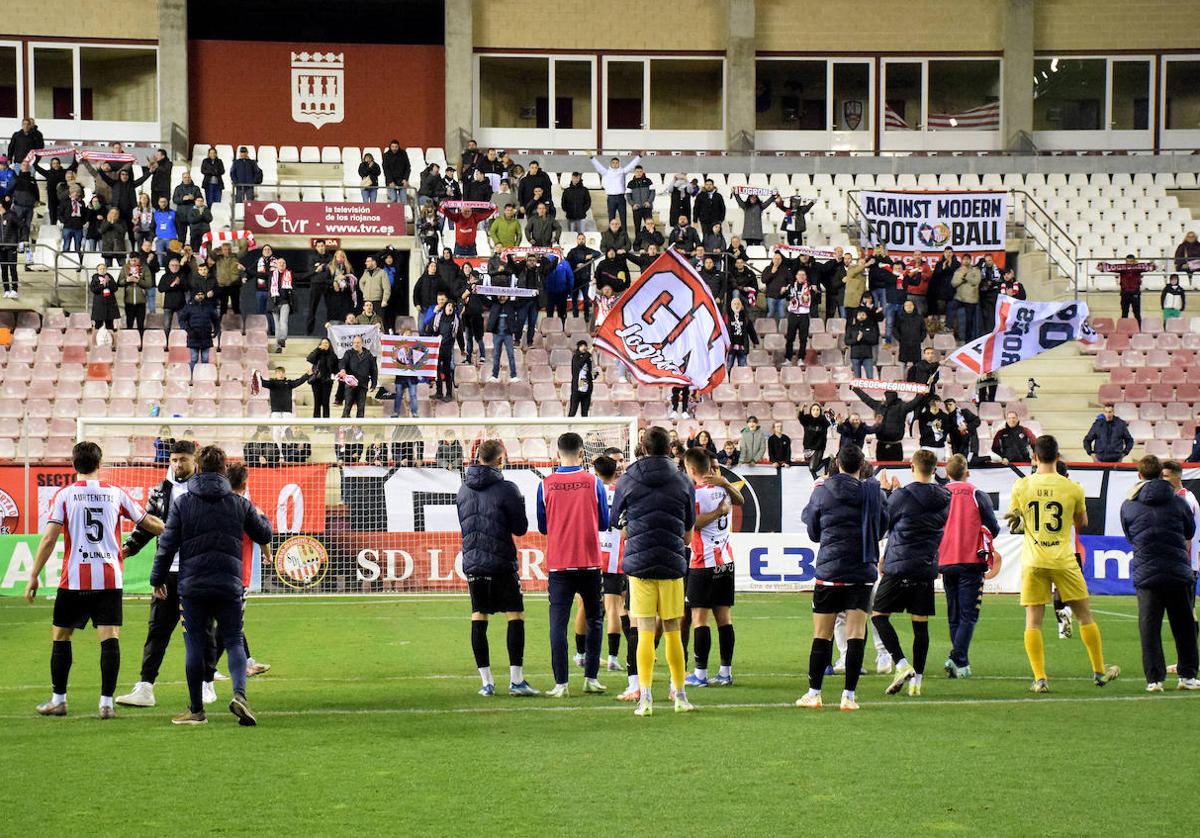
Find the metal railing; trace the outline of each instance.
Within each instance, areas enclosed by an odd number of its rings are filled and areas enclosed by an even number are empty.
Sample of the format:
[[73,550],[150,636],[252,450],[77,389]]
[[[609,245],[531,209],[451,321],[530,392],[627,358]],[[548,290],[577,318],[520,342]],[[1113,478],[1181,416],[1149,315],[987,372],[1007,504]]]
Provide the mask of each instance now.
[[[1080,284],[1077,296],[1081,293],[1086,301],[1092,294],[1116,294],[1119,290],[1117,272],[1097,270],[1100,264],[1124,262],[1125,253],[1121,252],[1105,257],[1081,257],[1076,260]],[[1166,284],[1167,277],[1173,273],[1181,273],[1181,284],[1186,290],[1190,290],[1185,270],[1176,268],[1175,254],[1150,256],[1137,255],[1137,261],[1143,263],[1153,263],[1155,268],[1144,273],[1143,278],[1151,278],[1150,282],[1143,285],[1143,290],[1157,292]],[[1099,288],[1097,281],[1101,277],[1109,278],[1113,287]],[[1200,274],[1200,265],[1193,271]]]
[[1048,256],[1048,266],[1056,266],[1066,275],[1070,284],[1070,290],[1077,298],[1079,282],[1077,263],[1079,251],[1078,243],[1031,194],[1023,190],[1008,190],[1013,199],[1013,222],[1023,228],[1026,237],[1031,238]]

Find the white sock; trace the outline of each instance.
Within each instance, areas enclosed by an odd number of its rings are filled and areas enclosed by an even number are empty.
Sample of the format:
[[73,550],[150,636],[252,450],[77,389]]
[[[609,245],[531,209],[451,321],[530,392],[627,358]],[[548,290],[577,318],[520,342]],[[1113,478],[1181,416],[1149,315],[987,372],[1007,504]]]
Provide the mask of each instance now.
[[214,683],[213,681],[209,681],[207,682],[203,682],[203,686],[211,690],[214,689]]
[[628,689],[633,690],[639,690],[639,679],[636,674],[632,674],[628,676]]
[[806,697],[817,697],[821,694],[820,690],[809,688],[806,694]]
[[101,695],[99,701],[99,706],[101,709],[106,708],[113,708],[113,696],[105,696]]
[[61,704],[66,703],[67,699],[67,695],[65,693],[63,694],[52,693],[52,704]]
[[482,682],[483,686],[494,684],[493,678],[490,667],[480,667],[478,669]]
[[642,701],[647,701],[647,702],[652,700],[652,694],[651,689],[647,688],[640,688],[640,696]]
[[608,663],[610,664],[619,663],[617,656],[609,655],[608,658]]
[[523,666],[510,666],[510,683],[515,684],[521,684],[525,679],[523,672]]
[[719,677],[731,677],[731,666],[721,665],[719,671]]
[[843,699],[848,699],[852,701],[856,698],[854,691],[844,690],[843,689],[842,696]]
[[907,658],[902,658],[896,662],[896,669],[899,670],[909,665]]
[[707,669],[701,669],[697,668],[694,673],[697,678],[705,681],[708,677],[708,673]]

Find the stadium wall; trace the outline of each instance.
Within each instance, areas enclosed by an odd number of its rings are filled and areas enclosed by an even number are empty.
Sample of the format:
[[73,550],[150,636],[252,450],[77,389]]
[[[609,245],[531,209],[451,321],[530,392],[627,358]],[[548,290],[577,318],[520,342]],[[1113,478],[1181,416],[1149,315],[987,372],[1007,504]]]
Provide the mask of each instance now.
[[[383,146],[392,136],[400,136],[405,146],[440,146],[445,121],[443,46],[410,45],[191,40],[189,46],[190,135],[197,138],[223,138],[240,143],[305,146]],[[344,90],[339,119],[319,126],[293,118],[292,53],[331,52],[344,55]],[[238,72],[241,67],[254,72]]]
[[[339,470],[340,493],[328,495],[326,476],[333,476],[333,465],[308,465],[251,469],[250,498],[266,512],[275,530],[272,565],[262,567],[262,590],[272,593],[458,592],[466,589],[459,558],[461,543],[454,500],[462,479],[459,472],[438,468],[345,467]],[[804,591],[813,589],[817,545],[809,539],[800,516],[815,486],[808,469],[755,466],[726,473],[741,484],[746,503],[733,511],[731,537],[738,588],[744,591]],[[1089,523],[1081,537],[1085,552],[1084,571],[1092,594],[1133,594],[1130,578],[1131,551],[1119,525],[1119,508],[1138,477],[1133,469],[1078,464],[1070,474],[1085,490]],[[0,595],[19,595],[28,576],[37,533],[43,527],[53,493],[74,478],[68,466],[4,467],[0,467],[0,501],[5,534],[0,536]],[[521,577],[526,590],[546,589],[545,537],[532,532],[517,540]],[[1017,592],[1022,539],[1003,530],[995,545],[1002,556],[1000,570],[985,586],[989,593]],[[970,480],[990,496],[997,510],[1008,509],[1010,489],[1021,473],[1009,467],[975,469]],[[164,474],[162,467],[121,466],[110,469],[108,477],[141,501]],[[546,466],[506,469],[506,476],[520,486],[532,521],[537,485]],[[131,561],[127,592],[149,592],[141,566],[152,550]],[[1187,469],[1184,482],[1194,492],[1200,485],[1200,469]],[[892,472],[904,483],[912,479],[907,469]],[[57,558],[46,571],[54,579]]]
[[87,39],[148,39],[157,40],[159,31],[158,0],[105,0],[99,3],[94,0],[57,7],[7,7],[10,13],[4,15],[1,39],[9,35],[69,41],[74,38]]

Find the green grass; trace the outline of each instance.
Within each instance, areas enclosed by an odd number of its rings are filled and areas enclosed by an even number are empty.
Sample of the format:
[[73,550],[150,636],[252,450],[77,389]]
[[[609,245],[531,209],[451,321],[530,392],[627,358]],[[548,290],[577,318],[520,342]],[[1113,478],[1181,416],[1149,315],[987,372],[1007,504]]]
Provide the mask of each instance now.
[[[549,699],[478,698],[465,603],[462,599],[293,599],[250,602],[247,620],[252,649],[275,669],[250,682],[249,696],[261,726],[244,730],[226,710],[227,682],[204,728],[174,728],[167,719],[185,706],[182,644],[177,633],[163,667],[154,710],[121,709],[112,723],[95,719],[99,653],[93,631],[78,632],[67,719],[36,717],[32,707],[48,697],[50,604],[0,601],[0,752],[4,756],[0,834],[67,836],[81,834],[607,835],[984,834],[995,835],[1190,834],[1200,769],[1195,740],[1200,727],[1200,694],[1145,695],[1132,599],[1097,599],[1107,658],[1123,667],[1122,679],[1102,690],[1093,686],[1080,640],[1059,641],[1047,622],[1047,657],[1053,695],[1032,697],[1021,641],[1023,616],[1013,597],[988,597],[972,654],[975,679],[949,682],[939,671],[947,650],[945,621],[936,619],[924,698],[883,697],[884,676],[865,676],[859,685],[860,713],[802,711],[790,705],[803,690],[811,627],[807,595],[744,595],[737,608],[736,686],[693,691],[700,713],[678,717],[668,711],[663,657],[656,682],[659,716],[642,720],[610,696],[625,682],[621,673],[602,673],[611,695]],[[526,669],[535,687],[549,687],[545,601],[530,604]],[[145,600],[128,600],[120,693],[136,680],[146,612]],[[498,621],[491,631],[494,672],[505,682],[504,630]],[[837,700],[841,677],[827,680],[826,701]]]

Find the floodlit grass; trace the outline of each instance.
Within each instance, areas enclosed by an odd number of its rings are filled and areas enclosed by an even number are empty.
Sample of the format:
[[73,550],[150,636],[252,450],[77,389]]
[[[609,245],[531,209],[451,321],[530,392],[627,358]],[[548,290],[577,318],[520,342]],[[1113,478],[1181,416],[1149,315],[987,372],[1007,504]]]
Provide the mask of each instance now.
[[[67,718],[39,718],[32,708],[49,697],[50,604],[0,601],[0,752],[4,757],[3,833],[22,836],[98,834],[483,835],[922,835],[944,833],[1003,835],[1192,834],[1199,773],[1200,694],[1145,694],[1132,598],[1097,599],[1107,659],[1122,666],[1123,678],[1103,690],[1093,686],[1080,640],[1057,640],[1052,619],[1045,626],[1051,696],[1032,696],[1021,639],[1024,618],[1014,597],[988,597],[972,653],[974,679],[948,681],[939,668],[948,650],[944,619],[936,618],[924,697],[884,697],[885,677],[866,675],[859,684],[860,713],[837,712],[842,677],[826,679],[824,711],[799,710],[791,704],[803,690],[811,629],[807,595],[742,595],[735,610],[738,639],[734,687],[692,691],[699,713],[675,717],[666,698],[665,658],[659,655],[656,716],[637,720],[632,706],[614,701],[625,675],[601,672],[608,696],[582,696],[582,673],[573,671],[571,699],[478,698],[465,599],[280,599],[251,601],[246,622],[254,654],[275,668],[248,685],[260,727],[241,729],[227,710],[229,683],[220,683],[207,727],[176,728],[167,719],[185,707],[182,638],[177,634],[164,664],[154,709],[121,709],[111,723],[97,720],[98,648],[93,630],[77,633]],[[526,672],[534,687],[550,687],[545,601],[530,599]],[[120,694],[137,681],[147,604],[127,599]],[[490,640],[498,688],[508,681],[503,620],[494,620]],[[901,640],[908,650],[912,633],[899,618]]]

